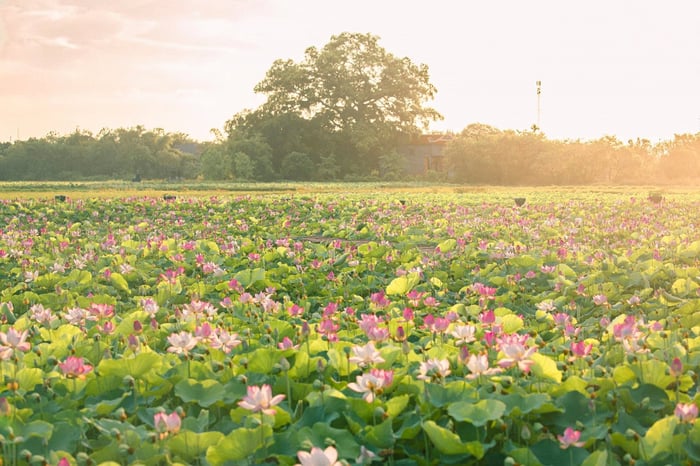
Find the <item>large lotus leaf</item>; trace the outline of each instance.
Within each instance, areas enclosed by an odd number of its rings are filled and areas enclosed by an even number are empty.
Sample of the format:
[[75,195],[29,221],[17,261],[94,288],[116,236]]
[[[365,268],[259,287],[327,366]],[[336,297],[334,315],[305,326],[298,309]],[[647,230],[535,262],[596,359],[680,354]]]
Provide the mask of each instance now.
[[44,381],[44,373],[41,369],[35,368],[31,368],[25,367],[16,372],[16,379],[19,385],[19,387],[28,392],[33,391],[36,385],[41,385]]
[[188,430],[183,430],[176,435],[168,438],[166,445],[172,452],[191,464],[199,457],[205,454],[209,447],[216,445],[224,437],[224,433],[213,431],[200,433],[196,433]]
[[567,449],[562,449],[557,441],[549,439],[545,439],[531,446],[532,451],[540,461],[546,465],[580,465],[588,455],[587,451],[583,448],[571,447]]
[[405,295],[415,287],[420,281],[420,276],[417,272],[413,272],[406,275],[398,277],[392,280],[392,282],[387,286],[386,291],[386,295]]
[[206,408],[222,400],[226,393],[225,387],[215,380],[210,379],[201,381],[190,379],[183,379],[175,385],[175,395],[179,397],[183,402],[194,402]]
[[532,451],[531,449],[527,448],[518,448],[507,453],[512,458],[519,464],[531,466],[544,466],[543,464]]
[[129,294],[131,293],[127,280],[119,273],[113,272],[110,276],[110,281],[116,290]]
[[668,363],[654,359],[652,359],[641,361],[641,364],[632,364],[630,367],[637,377],[639,381],[643,383],[656,385],[658,387],[664,389],[674,382],[675,378],[667,374],[668,368]]
[[106,376],[114,376],[122,378],[128,376],[138,379],[142,379],[151,381],[157,378],[159,370],[163,363],[163,356],[159,354],[150,352],[142,352],[129,358],[113,359],[103,359],[98,365],[97,370],[99,374]]
[[524,325],[523,319],[518,316],[514,314],[507,314],[500,317],[500,323],[502,326],[504,333],[515,333],[522,329]]
[[474,403],[466,401],[462,401],[451,403],[448,407],[448,414],[459,422],[468,422],[476,426],[481,426],[485,425],[490,421],[496,420],[501,418],[505,412],[506,408],[506,404],[501,401],[493,399],[485,399]]
[[448,238],[437,245],[436,250],[438,252],[444,253],[452,251],[455,247],[456,247],[457,243],[456,239],[452,238]]
[[383,449],[392,448],[395,443],[395,438],[392,426],[392,419],[386,419],[386,420],[376,425],[367,426],[364,431],[364,438],[372,446]]
[[535,362],[531,367],[532,373],[536,376],[550,380],[557,383],[561,383],[562,379],[562,374],[554,360],[536,351],[530,358]]
[[645,435],[641,440],[641,446],[640,450],[642,455],[645,460],[649,460],[662,453],[670,451],[673,440],[674,431],[679,422],[677,416],[667,416],[654,423],[647,431]]
[[256,283],[265,281],[265,270],[261,268],[256,268],[254,269],[245,269],[238,272],[234,275],[234,279],[238,281],[238,282],[242,287],[247,288]]
[[385,404],[386,412],[391,419],[400,415],[408,405],[410,399],[410,395],[400,395],[390,398]]
[[311,445],[323,448],[327,445],[328,439],[333,442],[341,458],[356,458],[360,452],[360,445],[353,434],[349,430],[335,428],[324,422],[319,422],[310,427],[308,426],[300,428],[296,434],[296,445]]
[[446,455],[471,455],[479,459],[485,455],[486,450],[490,445],[477,441],[464,442],[457,434],[445,428],[438,425],[433,421],[424,421],[422,428],[428,436],[439,452]]
[[609,456],[607,450],[599,450],[590,454],[581,464],[581,466],[607,466],[609,463]]
[[279,363],[282,357],[279,350],[273,347],[262,347],[257,349],[250,354],[246,356],[248,360],[247,372],[262,374],[267,374],[271,373],[275,365]]
[[241,461],[253,456],[257,451],[272,443],[272,427],[266,425],[262,425],[255,428],[241,428],[235,429],[225,436],[219,439],[217,443],[208,447],[206,453],[206,459],[209,464],[216,466],[234,463],[239,465]]
[[455,381],[443,386],[438,384],[426,383],[425,388],[427,395],[426,401],[431,405],[435,407],[442,407],[454,402],[462,401],[466,399],[471,399],[475,398],[476,390],[472,385],[462,381]]
[[539,409],[546,403],[551,401],[550,395],[545,393],[513,393],[501,397],[500,400],[505,404],[506,408],[505,414],[518,417]]
[[45,421],[39,420],[35,420],[21,426],[17,435],[27,438],[34,437],[38,437],[43,439],[47,441],[51,436],[53,432],[54,426],[50,423]]

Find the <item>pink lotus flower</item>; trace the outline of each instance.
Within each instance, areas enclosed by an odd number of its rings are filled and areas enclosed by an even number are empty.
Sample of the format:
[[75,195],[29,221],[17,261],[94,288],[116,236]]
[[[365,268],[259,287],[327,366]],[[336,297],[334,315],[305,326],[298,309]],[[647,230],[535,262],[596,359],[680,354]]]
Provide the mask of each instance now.
[[420,302],[420,300],[425,293],[424,292],[420,292],[416,290],[412,290],[407,293],[406,297],[408,298],[410,304],[415,307],[419,306]]
[[376,328],[381,321],[376,315],[372,314],[362,314],[358,323],[360,329],[366,333],[373,328]]
[[221,350],[225,353],[228,354],[236,347],[242,343],[240,339],[238,339],[238,334],[229,334],[226,330],[222,329],[217,329],[212,338],[210,345],[212,348]]
[[363,393],[363,399],[369,403],[372,403],[376,395],[381,394],[383,388],[391,384],[393,380],[393,372],[374,369],[369,372],[356,377],[356,382],[349,383],[347,387],[356,392]]
[[370,299],[373,304],[378,308],[384,308],[390,305],[391,303],[383,291],[379,291],[371,294]]
[[554,322],[557,327],[565,328],[566,326],[571,324],[571,316],[565,313],[558,313],[554,314],[553,318]]
[[296,349],[300,346],[299,345],[295,345],[293,341],[288,337],[285,336],[282,341],[278,343],[278,348],[282,350],[292,349]]
[[479,317],[482,324],[485,325],[490,325],[494,323],[495,321],[495,314],[493,310],[489,310],[482,312]]
[[585,344],[585,342],[581,341],[579,342],[571,342],[570,348],[571,352],[574,357],[582,358],[588,356],[591,352],[593,345],[589,343],[590,344]]
[[489,368],[489,361],[486,353],[482,353],[478,355],[471,354],[466,364],[471,373],[466,376],[466,378],[472,380],[482,376],[494,375],[502,372],[502,368]]
[[330,446],[323,450],[317,447],[313,447],[310,452],[302,451],[298,451],[297,455],[299,459],[300,463],[298,463],[294,466],[342,466],[341,462],[337,461],[338,453],[334,446]]
[[328,341],[338,341],[337,332],[340,328],[340,325],[335,323],[331,318],[323,318],[317,326],[317,332],[321,334],[325,335]]
[[92,303],[88,309],[88,315],[87,319],[93,321],[99,321],[104,319],[108,319],[114,316],[115,312],[114,310],[114,306],[108,304],[98,303]]
[[607,296],[603,294],[597,294],[592,297],[593,303],[600,306],[604,306],[608,305],[608,303]]
[[388,339],[390,335],[389,333],[389,329],[384,327],[375,327],[368,330],[367,335],[368,338],[373,341],[380,342],[384,341]]
[[168,342],[170,343],[170,347],[166,351],[178,354],[183,354],[187,355],[198,343],[198,339],[188,332],[184,331],[180,331],[182,332],[170,334],[167,338]]
[[247,396],[244,397],[243,400],[238,402],[238,405],[253,412],[261,412],[268,415],[275,415],[276,411],[273,407],[281,402],[286,397],[283,395],[277,395],[273,397],[270,385],[265,384],[259,387],[257,386],[247,386]]
[[303,314],[304,310],[305,309],[301,307],[296,304],[292,304],[292,306],[288,307],[287,310],[288,314],[293,317],[296,316]]
[[435,297],[429,296],[423,300],[423,304],[427,307],[437,307],[439,304]]
[[669,372],[670,370],[670,375],[677,378],[681,376],[683,373],[683,365],[679,357],[675,357],[671,362]]
[[577,431],[570,427],[567,427],[565,430],[564,435],[558,435],[557,437],[560,443],[560,447],[563,449],[566,449],[572,446],[579,447],[583,447],[585,444],[585,442],[580,441],[581,432]]
[[29,310],[31,318],[41,324],[46,326],[50,326],[57,318],[53,313],[53,311],[49,308],[44,308],[44,306],[40,304],[36,304],[31,306]]
[[528,358],[537,351],[537,346],[527,347],[525,343],[529,337],[526,334],[521,336],[513,334],[511,335],[505,335],[498,340],[500,350],[506,356],[497,363],[501,368],[508,368],[517,365],[523,372],[528,373],[532,364],[535,362]]
[[59,363],[59,367],[63,373],[67,378],[77,378],[84,379],[87,373],[91,372],[93,368],[91,365],[85,364],[83,358],[74,356],[69,356],[63,363]]
[[213,340],[214,336],[214,331],[209,323],[210,322],[205,322],[201,325],[196,327],[194,335],[198,340],[204,343],[209,343]]
[[457,325],[450,334],[455,338],[455,344],[458,345],[466,344],[475,341],[476,327],[473,325]]
[[173,412],[167,416],[164,412],[159,412],[154,415],[154,425],[157,432],[158,432],[161,439],[165,438],[169,434],[174,434],[180,431],[181,425],[181,419],[177,412]]
[[360,367],[364,367],[372,364],[381,363],[385,361],[381,356],[379,352],[375,347],[373,342],[370,342],[363,346],[355,346],[351,349],[354,356],[349,357],[349,362],[357,364]]
[[6,332],[0,332],[0,360],[9,360],[15,353],[15,351],[26,352],[31,348],[31,344],[26,341],[28,334],[28,330],[18,331],[11,326]]
[[430,381],[443,379],[451,373],[449,360],[445,359],[441,360],[435,359],[430,359],[421,363],[420,362],[419,373],[416,379]]
[[684,423],[694,423],[698,415],[698,406],[693,403],[678,403],[675,408],[674,413],[679,420]]
[[546,300],[536,304],[536,308],[541,311],[548,312],[552,312],[556,310],[556,306],[552,300],[550,299],[551,300]]
[[154,299],[150,298],[144,298],[140,300],[140,305],[143,309],[143,310],[147,312],[151,318],[155,317],[155,316],[159,309],[159,307],[157,303]]

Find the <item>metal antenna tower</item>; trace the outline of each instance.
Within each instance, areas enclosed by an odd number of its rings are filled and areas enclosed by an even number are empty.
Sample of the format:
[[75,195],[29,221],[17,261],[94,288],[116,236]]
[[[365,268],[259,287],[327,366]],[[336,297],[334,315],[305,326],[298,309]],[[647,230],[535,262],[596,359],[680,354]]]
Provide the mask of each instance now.
[[537,103],[537,116],[536,125],[538,129],[541,129],[540,123],[541,109],[540,99],[541,95],[541,91],[542,81],[538,80],[537,82],[536,80]]

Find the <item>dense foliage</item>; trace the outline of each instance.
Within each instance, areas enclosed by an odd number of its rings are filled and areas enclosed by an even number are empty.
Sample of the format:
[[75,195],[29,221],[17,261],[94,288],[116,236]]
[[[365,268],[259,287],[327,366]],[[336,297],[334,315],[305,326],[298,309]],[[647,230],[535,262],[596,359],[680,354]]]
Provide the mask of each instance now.
[[379,38],[370,34],[344,33],[333,37],[323,48],[310,47],[306,50],[302,61],[276,60],[263,79],[254,89],[268,98],[257,110],[242,112],[226,123],[227,139],[235,141],[242,137],[261,136],[271,148],[271,161],[274,169],[284,177],[293,175],[282,170],[285,158],[292,153],[304,154],[320,166],[324,157],[331,156],[340,172],[360,176],[379,171],[379,157],[395,150],[409,136],[427,128],[430,122],[442,118],[438,112],[426,105],[434,96],[437,90],[430,82],[427,65],[415,65],[408,57],[396,57],[379,45]]
[[520,184],[533,185],[575,185],[596,183],[617,184],[634,184],[674,182],[693,183],[700,179],[700,133],[694,134],[676,135],[673,140],[655,144],[643,139],[631,140],[626,144],[613,137],[605,137],[591,141],[568,141],[550,140],[538,132],[502,131],[487,125],[473,124],[467,127],[446,147],[445,154],[449,160],[449,176],[461,182],[508,185]]
[[99,464],[110,460],[123,464],[365,464],[424,465],[447,464],[640,465],[694,464],[700,461],[700,424],[696,423],[700,358],[700,247],[696,232],[700,202],[696,197],[569,193],[528,194],[517,207],[508,193],[476,194],[257,196],[214,198],[10,201],[0,202],[0,377],[0,440],[4,464]]
[[184,135],[167,133],[160,129],[148,130],[141,126],[131,128],[120,128],[116,130],[102,130],[98,135],[78,130],[66,136],[53,135],[0,145],[0,180],[67,180],[96,179],[132,179],[140,177],[149,179],[194,178],[199,169],[195,155],[179,149],[197,146]]

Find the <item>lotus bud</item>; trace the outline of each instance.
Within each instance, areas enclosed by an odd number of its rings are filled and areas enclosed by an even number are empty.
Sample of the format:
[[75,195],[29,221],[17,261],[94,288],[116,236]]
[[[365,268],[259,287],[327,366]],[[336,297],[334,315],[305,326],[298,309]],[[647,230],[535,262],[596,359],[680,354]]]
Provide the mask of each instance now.
[[287,371],[290,369],[290,365],[289,361],[286,358],[282,357],[279,363],[282,370],[286,372]]
[[127,375],[123,377],[123,384],[129,387],[134,387],[135,385],[135,381],[134,377],[130,375]]
[[670,375],[677,378],[681,376],[683,373],[683,365],[679,357],[675,357],[671,363],[670,368]]
[[528,426],[527,425],[523,425],[521,429],[521,433],[520,434],[522,439],[526,440],[526,441],[530,440],[531,436],[531,432]]

